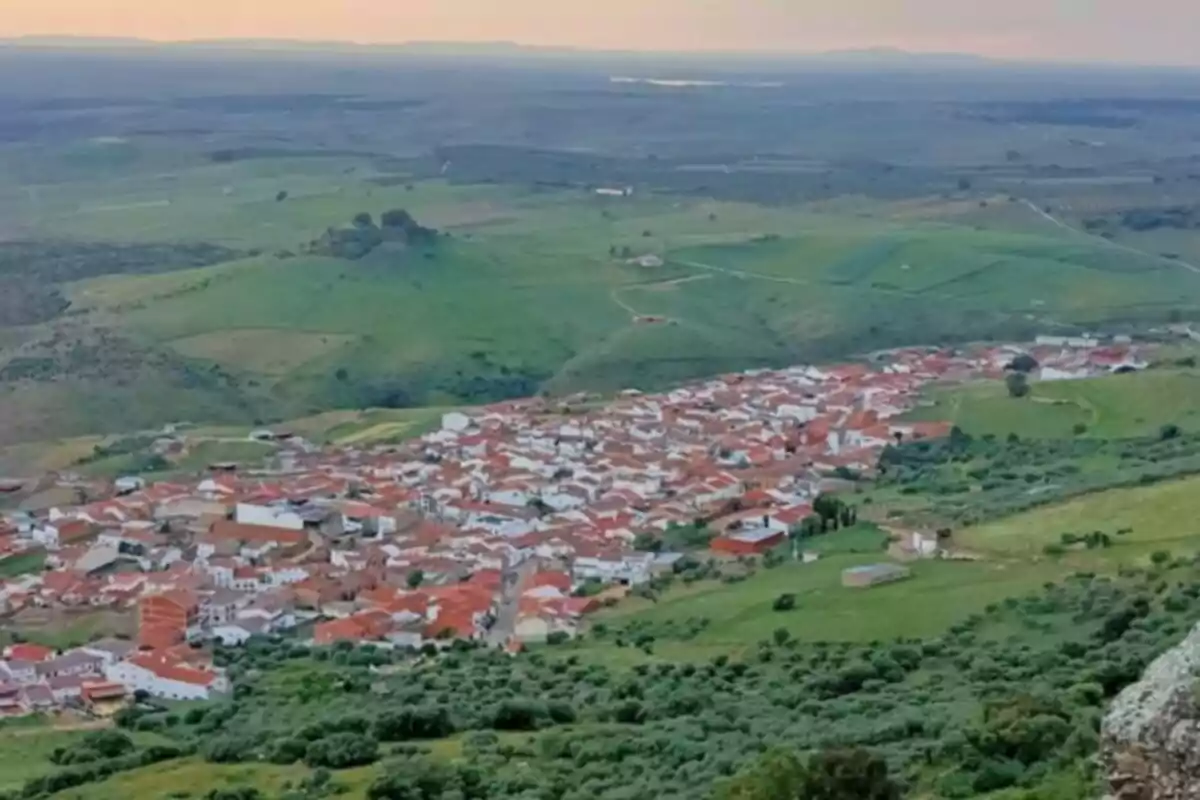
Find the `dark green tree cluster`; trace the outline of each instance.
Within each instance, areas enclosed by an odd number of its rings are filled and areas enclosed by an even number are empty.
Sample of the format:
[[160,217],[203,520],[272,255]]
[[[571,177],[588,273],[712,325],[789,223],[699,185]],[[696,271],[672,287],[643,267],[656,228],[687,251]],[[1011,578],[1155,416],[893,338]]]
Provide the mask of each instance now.
[[350,226],[339,228],[329,228],[323,237],[312,243],[309,250],[315,254],[350,260],[359,260],[386,243],[415,248],[428,248],[437,244],[439,234],[436,230],[422,226],[404,209],[395,209],[383,212],[378,225],[370,213],[360,212],[354,216]]

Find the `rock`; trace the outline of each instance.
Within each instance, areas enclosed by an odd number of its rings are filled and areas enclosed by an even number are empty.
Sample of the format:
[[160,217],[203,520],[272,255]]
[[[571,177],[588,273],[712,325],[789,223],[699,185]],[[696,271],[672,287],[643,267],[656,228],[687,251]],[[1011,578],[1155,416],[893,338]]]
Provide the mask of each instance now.
[[1197,691],[1200,680],[1200,626],[1196,626],[1183,642],[1154,661],[1138,682],[1126,688],[1113,703],[1102,725],[1101,764],[1110,800],[1193,800],[1200,797],[1200,704]]

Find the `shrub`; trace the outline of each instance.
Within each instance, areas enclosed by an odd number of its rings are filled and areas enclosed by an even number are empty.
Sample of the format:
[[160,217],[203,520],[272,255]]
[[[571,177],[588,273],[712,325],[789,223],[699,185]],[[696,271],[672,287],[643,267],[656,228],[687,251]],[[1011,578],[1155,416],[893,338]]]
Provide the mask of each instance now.
[[361,734],[351,733],[336,733],[311,743],[305,751],[304,760],[309,767],[324,767],[332,769],[342,769],[371,764],[378,759],[378,746],[376,740]]
[[772,609],[777,612],[781,612],[790,611],[796,608],[796,594],[786,593],[778,596],[772,604]]

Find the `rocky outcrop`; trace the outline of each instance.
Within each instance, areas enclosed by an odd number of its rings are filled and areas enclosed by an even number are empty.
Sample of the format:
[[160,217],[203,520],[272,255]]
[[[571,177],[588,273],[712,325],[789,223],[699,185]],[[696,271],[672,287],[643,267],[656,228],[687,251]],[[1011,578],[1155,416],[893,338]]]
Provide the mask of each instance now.
[[1200,678],[1200,625],[1183,642],[1154,661],[1138,682],[1128,687],[1116,698],[1104,720],[1102,735],[1101,762],[1111,800],[1195,800],[1200,797],[1200,698],[1197,689]]

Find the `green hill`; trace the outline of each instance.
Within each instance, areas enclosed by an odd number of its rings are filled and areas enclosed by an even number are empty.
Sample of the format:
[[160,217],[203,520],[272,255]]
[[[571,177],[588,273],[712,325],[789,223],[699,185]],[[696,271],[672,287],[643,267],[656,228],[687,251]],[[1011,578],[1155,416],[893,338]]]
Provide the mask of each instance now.
[[1162,426],[1173,424],[1188,432],[1200,431],[1200,374],[1190,370],[1152,370],[1147,372],[1071,381],[1034,382],[1029,396],[1018,399],[1009,396],[1003,382],[993,381],[936,390],[930,394],[933,405],[915,410],[909,417],[918,420],[950,420],[972,435],[1016,435],[1037,438],[1083,437],[1116,439],[1158,435]]
[[[0,351],[0,384],[17,425],[2,426],[0,443],[133,428],[182,419],[235,423],[284,419],[332,408],[466,404],[547,391],[654,387],[725,371],[839,357],[898,344],[1025,336],[1062,325],[1165,318],[1200,305],[1200,277],[1162,260],[1131,255],[1050,228],[1043,235],[985,230],[891,216],[884,205],[852,216],[673,197],[600,198],[584,191],[450,186],[437,182],[385,187],[340,174],[322,191],[275,175],[237,175],[231,165],[211,165],[183,174],[194,193],[169,203],[153,203],[151,187],[131,179],[126,196],[96,212],[86,201],[38,219],[81,240],[153,244],[169,236],[257,254],[208,267],[138,269],[155,274],[104,274],[56,285],[70,305],[67,313],[22,330],[15,343]],[[343,228],[361,211],[375,216],[400,207],[443,236],[414,247],[385,245],[346,258],[303,254],[326,228]],[[221,178],[251,187],[228,198],[214,192]],[[280,200],[270,188],[284,183],[312,188]],[[648,253],[664,259],[661,266],[641,267],[629,259]]]

